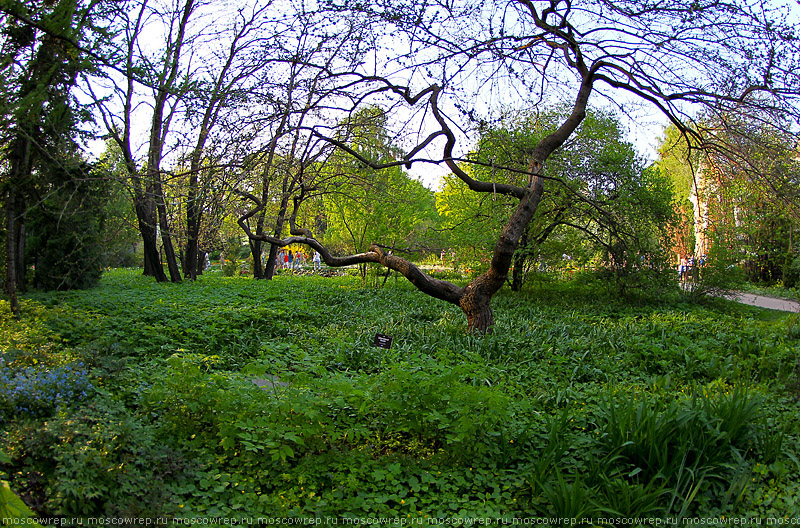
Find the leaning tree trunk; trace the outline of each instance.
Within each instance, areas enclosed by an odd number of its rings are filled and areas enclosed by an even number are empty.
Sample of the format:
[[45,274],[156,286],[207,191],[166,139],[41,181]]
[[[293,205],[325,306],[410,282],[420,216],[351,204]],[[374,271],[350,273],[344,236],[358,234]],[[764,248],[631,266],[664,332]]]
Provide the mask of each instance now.
[[[467,317],[468,330],[478,333],[492,332],[494,318],[491,307],[491,299],[507,280],[515,252],[539,205],[544,189],[543,165],[553,151],[560,147],[578,127],[586,115],[586,108],[592,89],[592,72],[587,69],[571,114],[558,129],[541,140],[529,157],[528,181],[525,187],[477,181],[457,166],[452,152],[456,141],[445,119],[439,112],[437,100],[441,87],[433,85],[414,97],[404,96],[408,102],[414,104],[428,92],[433,116],[442,127],[441,131],[447,138],[444,149],[444,160],[455,175],[476,192],[499,192],[519,198],[519,203],[503,228],[495,245],[489,269],[462,288],[452,283],[431,277],[409,261],[391,254],[375,243],[367,252],[343,257],[336,257],[314,238],[310,230],[296,226],[297,208],[303,197],[295,198],[295,209],[289,220],[291,237],[281,239],[279,231],[274,238],[252,233],[246,223],[247,216],[240,218],[239,223],[249,237],[281,246],[286,246],[295,243],[305,244],[317,251],[328,266],[337,267],[375,262],[403,274],[418,290],[433,297],[459,306]],[[386,168],[372,162],[340,142],[325,138],[373,168]]]
[[[490,304],[491,299],[506,281],[513,260],[514,254],[538,207],[544,191],[544,180],[541,174],[544,162],[555,149],[562,145],[583,120],[588,99],[592,89],[591,77],[587,75],[582,85],[572,112],[565,122],[554,132],[542,139],[534,150],[529,161],[529,181],[519,203],[502,230],[495,246],[489,270],[475,279],[465,288],[462,296],[458,303],[468,318],[468,330],[483,333],[491,332],[493,320]],[[451,155],[450,150],[445,153]]]
[[498,238],[489,268],[486,272],[472,280],[465,288],[458,303],[467,318],[467,331],[483,333],[491,332],[494,321],[491,305],[491,299],[501,288],[507,279],[515,253],[520,241],[537,209],[544,189],[542,178],[534,168],[542,166],[540,162],[531,161],[531,173],[535,174],[528,189],[509,219]]

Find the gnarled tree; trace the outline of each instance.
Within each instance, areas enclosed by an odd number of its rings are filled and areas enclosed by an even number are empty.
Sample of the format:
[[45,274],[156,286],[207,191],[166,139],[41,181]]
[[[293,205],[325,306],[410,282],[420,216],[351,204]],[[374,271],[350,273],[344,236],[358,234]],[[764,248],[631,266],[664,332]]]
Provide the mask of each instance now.
[[[693,146],[733,155],[720,141],[706,142],[701,131],[708,116],[736,115],[741,119],[784,126],[787,135],[800,114],[796,105],[800,85],[798,40],[788,10],[740,1],[697,1],[688,6],[683,1],[534,0],[498,0],[460,5],[456,2],[417,3],[400,1],[376,4],[333,0],[332,9],[375,19],[392,37],[391,55],[376,60],[369,70],[350,74],[354,103],[368,103],[378,97],[395,97],[412,108],[424,107],[427,118],[422,123],[434,126],[401,160],[378,164],[330,137],[330,141],[374,168],[427,162],[442,163],[474,192],[504,194],[517,200],[516,207],[498,234],[488,270],[463,287],[428,276],[412,263],[374,243],[366,253],[336,258],[291,216],[291,237],[280,238],[249,234],[274,244],[305,243],[319,251],[328,265],[335,266],[374,261],[403,274],[422,292],[459,306],[466,315],[469,330],[489,331],[494,323],[490,300],[506,281],[519,241],[535,214],[547,185],[542,169],[551,155],[573,135],[586,115],[590,98],[602,98],[622,106],[638,101],[657,111],[685,135],[696,137]],[[570,100],[571,108],[558,127],[527,152],[527,178],[519,185],[477,180],[463,169],[459,146],[458,109],[465,119],[476,118],[475,100],[467,97],[469,93],[485,102],[494,96],[501,103],[534,106],[543,101]],[[435,158],[428,154],[435,147],[441,151]]]

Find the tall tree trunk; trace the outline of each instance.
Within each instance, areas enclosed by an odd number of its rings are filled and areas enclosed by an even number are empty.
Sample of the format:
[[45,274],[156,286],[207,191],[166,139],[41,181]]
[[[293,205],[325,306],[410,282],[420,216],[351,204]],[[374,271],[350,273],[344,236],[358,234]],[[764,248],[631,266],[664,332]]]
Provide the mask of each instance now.
[[16,244],[15,255],[16,278],[18,291],[23,292],[27,290],[26,241],[25,218],[26,202],[18,193],[16,197],[17,201],[15,208],[17,212],[17,216],[15,220],[15,229],[16,231],[14,236]]
[[20,313],[18,298],[18,292],[25,289],[25,251],[24,213],[26,205],[21,189],[25,182],[31,174],[32,168],[32,162],[31,143],[30,139],[17,137],[11,144],[9,164],[11,169],[6,188],[6,280],[5,288],[9,298],[10,311],[18,318]]
[[154,277],[157,282],[166,282],[167,278],[162,265],[157,242],[157,220],[153,198],[152,187],[149,183],[143,188],[140,175],[136,174],[136,169],[132,159],[128,158],[126,162],[132,185],[134,197],[134,209],[136,213],[139,230],[142,238],[144,258],[144,275]]
[[[259,240],[249,240],[251,252],[254,263],[253,270],[253,278],[259,280],[268,278],[272,279],[272,274],[267,275],[269,268],[269,258],[262,267],[261,257],[264,247],[263,241]],[[263,207],[257,216],[256,227],[256,233],[263,234],[264,226],[266,215],[266,207]],[[266,192],[261,195],[263,200],[269,195]],[[273,262],[272,272],[274,275],[274,264]]]
[[167,278],[162,265],[159,251],[158,250],[157,235],[155,227],[155,218],[147,216],[146,208],[136,205],[136,209],[140,233],[142,237],[144,258],[144,275],[154,277],[157,282],[166,282]]
[[18,318],[20,314],[17,292],[16,261],[16,251],[17,243],[15,239],[16,229],[16,194],[13,188],[9,187],[6,198],[6,276],[5,287],[9,300],[10,309],[13,315]]
[[187,199],[187,231],[186,252],[183,264],[184,277],[190,280],[196,280],[200,264],[199,256],[199,239],[200,227],[202,219],[202,209],[199,204],[198,181],[195,171],[192,171]]
[[164,258],[167,264],[168,269],[171,282],[181,282],[182,278],[178,264],[177,257],[172,243],[171,232],[168,221],[165,200],[160,174],[154,174],[157,205],[157,211],[161,237],[164,251]]
[[182,280],[171,236],[168,220],[160,166],[162,161],[164,143],[168,133],[172,113],[165,114],[168,99],[177,88],[175,82],[178,76],[181,54],[189,19],[195,7],[194,0],[185,0],[180,19],[177,26],[177,34],[174,41],[170,42],[164,62],[164,67],[161,73],[154,91],[155,95],[151,125],[147,165],[148,187],[152,187],[152,197],[155,202],[157,218],[164,251],[164,255],[172,282],[178,282]]

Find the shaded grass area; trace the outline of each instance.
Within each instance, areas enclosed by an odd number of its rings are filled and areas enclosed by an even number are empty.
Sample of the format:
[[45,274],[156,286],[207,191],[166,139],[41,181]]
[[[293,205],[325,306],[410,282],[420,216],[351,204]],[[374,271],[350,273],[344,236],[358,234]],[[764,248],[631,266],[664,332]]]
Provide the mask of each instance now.
[[[284,277],[267,282],[209,275],[194,283],[158,285],[132,271],[107,272],[99,288],[82,292],[32,294],[23,301],[24,320],[4,319],[0,339],[4,350],[1,408],[4,446],[12,462],[3,467],[14,489],[41,515],[233,516],[237,515],[507,518],[546,515],[578,520],[602,516],[786,515],[800,511],[797,408],[799,332],[796,319],[720,300],[690,305],[679,295],[623,300],[597,282],[542,282],[523,294],[502,293],[494,303],[497,325],[491,336],[468,335],[460,310],[422,295],[403,282],[366,290],[353,278]],[[18,386],[32,394],[59,395],[34,413],[25,411]],[[257,388],[250,379],[270,375],[289,384],[271,391]],[[371,346],[376,332],[394,337],[389,351]],[[31,375],[33,371],[62,373],[62,377]]]

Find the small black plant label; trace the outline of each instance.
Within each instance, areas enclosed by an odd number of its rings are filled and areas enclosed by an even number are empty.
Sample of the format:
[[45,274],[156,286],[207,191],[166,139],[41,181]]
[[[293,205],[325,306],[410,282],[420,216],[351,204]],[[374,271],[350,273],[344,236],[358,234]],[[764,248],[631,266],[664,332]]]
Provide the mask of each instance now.
[[376,334],[374,339],[373,346],[382,348],[386,349],[390,349],[393,339],[391,336],[380,334]]

